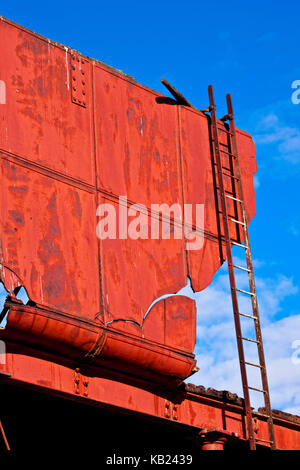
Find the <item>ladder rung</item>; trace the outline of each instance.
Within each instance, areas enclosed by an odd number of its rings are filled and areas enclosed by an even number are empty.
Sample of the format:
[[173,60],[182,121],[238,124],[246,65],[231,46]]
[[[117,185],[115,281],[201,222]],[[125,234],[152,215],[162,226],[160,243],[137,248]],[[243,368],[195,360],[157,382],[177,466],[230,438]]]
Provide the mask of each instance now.
[[237,242],[231,241],[232,244],[238,246],[242,247],[242,248],[246,249],[249,247],[246,245],[244,245]]
[[239,269],[247,272],[252,272],[250,270],[244,267],[238,265],[234,265],[234,263],[232,266]]
[[[226,167],[222,166],[222,170],[223,169],[230,172],[231,170],[231,168]],[[217,163],[215,162],[212,163],[217,166]]]
[[234,219],[229,217],[229,221],[230,220],[241,225],[245,226],[246,224],[243,222],[239,221],[236,219]]
[[245,364],[252,366],[257,367],[262,369],[263,367],[260,365],[254,363],[248,362],[245,361]]
[[228,144],[221,142],[219,142],[219,146],[220,145],[224,147],[229,148]]
[[258,413],[260,417],[267,418],[268,421],[271,417],[270,415],[263,413],[259,412],[255,412]]
[[254,387],[248,386],[249,389],[263,393],[266,393],[265,390],[259,389]]
[[233,175],[222,172],[223,175],[226,176],[227,176],[233,179],[238,180],[239,180],[239,178]]
[[228,131],[225,129],[221,127],[217,126],[217,130],[219,130],[223,132],[232,136],[234,135],[232,132]]
[[257,295],[256,294],[252,292],[250,292],[236,288],[235,290],[242,293],[253,296]]
[[257,320],[258,318],[258,317],[251,315],[246,314],[239,312],[239,315],[249,318]]
[[255,438],[256,441],[263,442],[271,444],[273,444],[273,441],[266,440],[258,438]]
[[228,155],[234,158],[238,158],[237,157],[236,155],[231,153],[232,152],[227,152],[223,150],[219,150],[219,151]]
[[259,341],[244,337],[241,337],[242,340],[244,340],[256,343],[256,344],[260,344],[260,342]]
[[243,201],[239,199],[232,196],[226,195],[224,196],[235,201],[239,202],[243,204]]
[[[233,214],[227,213],[227,218],[229,219],[230,218],[234,218],[235,216]],[[219,209],[218,212],[219,214],[223,215],[223,213],[222,209]]]
[[[222,142],[218,142],[219,145],[223,147],[229,148],[227,144]],[[214,142],[215,142],[215,140],[212,136],[211,141]],[[220,149],[219,151],[221,151]]]
[[[234,193],[230,190],[228,190],[224,188],[224,193],[229,193],[230,195]],[[220,190],[220,188],[217,184],[216,186],[216,189],[219,190]]]

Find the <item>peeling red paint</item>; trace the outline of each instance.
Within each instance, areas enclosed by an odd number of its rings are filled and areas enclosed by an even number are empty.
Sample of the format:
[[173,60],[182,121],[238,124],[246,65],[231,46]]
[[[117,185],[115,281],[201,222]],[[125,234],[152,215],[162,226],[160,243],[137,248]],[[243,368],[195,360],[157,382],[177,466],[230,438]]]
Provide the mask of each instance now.
[[[215,168],[212,162],[208,118],[196,110],[180,105],[135,82],[133,78],[1,19],[0,36],[2,51],[0,58],[0,79],[6,84],[6,102],[0,105],[0,151],[1,173],[0,206],[1,235],[0,266],[1,279],[9,293],[7,326],[0,334],[9,346],[7,370],[18,380],[74,394],[74,359],[79,363],[86,361],[99,373],[89,376],[89,395],[93,400],[147,413],[166,419],[165,396],[128,384],[133,376],[143,378],[147,383],[167,385],[177,397],[172,404],[168,396],[170,419],[198,428],[222,429],[224,422],[219,397],[206,397],[210,405],[202,403],[204,399],[196,390],[186,389],[184,396],[173,390],[195,370],[196,311],[194,301],[176,293],[184,286],[189,274],[193,290],[201,290],[208,286],[225,258],[216,190]],[[204,204],[204,247],[187,252],[185,239],[98,239],[96,209],[101,202],[108,202],[116,207],[120,196],[126,196],[125,207],[139,203],[149,210],[152,204]],[[250,222],[255,213],[253,175],[256,170],[255,149],[251,136],[238,130],[238,141],[247,215]],[[242,413],[239,409],[239,420],[232,410],[229,429],[245,438]],[[25,285],[31,303],[25,306],[14,298],[13,289]],[[105,391],[104,369],[125,376],[124,382],[111,381],[109,390]],[[276,430],[279,442],[288,447],[288,432],[283,425]],[[266,424],[261,420],[259,432],[263,439],[266,434]],[[225,182],[227,191],[234,195],[232,179]],[[220,132],[223,148],[228,150],[225,132]],[[171,234],[179,221],[171,216]],[[228,200],[228,212],[236,211],[232,201]],[[293,432],[293,446],[298,447],[298,435]],[[238,240],[242,234],[231,231],[232,238]],[[224,156],[223,165],[230,165],[230,159]],[[192,228],[202,230],[194,219]],[[49,371],[56,369],[57,377],[53,378]],[[157,220],[166,215],[163,209]],[[55,354],[55,362],[48,357]]]
[[[207,118],[200,112],[174,104],[129,78],[74,51],[55,44],[2,20],[0,24],[0,32],[3,51],[0,60],[1,79],[7,83],[7,106],[1,106],[0,113],[7,131],[0,136],[1,163],[2,255],[5,275],[3,280],[11,289],[13,283],[25,285],[30,299],[47,310],[52,308],[70,315],[97,321],[112,322],[109,328],[125,331],[135,330],[134,335],[147,339],[147,331],[153,335],[154,325],[148,328],[159,306],[152,307],[143,325],[145,315],[151,304],[163,294],[174,294],[185,285],[188,273],[195,291],[206,287],[224,260],[215,195],[214,169],[212,163]],[[187,253],[184,239],[108,239],[99,241],[96,236],[96,210],[99,203],[108,202],[116,206],[119,196],[127,196],[127,205],[140,203],[149,211],[152,204],[205,204],[204,247]],[[168,305],[168,330],[160,338],[161,344],[193,354],[196,326],[194,307],[190,301],[179,307],[179,298],[172,297],[163,305]],[[245,183],[249,221],[254,214],[253,174],[255,170],[254,146],[249,135],[239,133],[241,163]],[[182,355],[187,364],[190,374],[192,362]],[[125,355],[130,363],[131,346]],[[182,334],[189,331],[190,341]],[[169,233],[174,234],[173,221]]]

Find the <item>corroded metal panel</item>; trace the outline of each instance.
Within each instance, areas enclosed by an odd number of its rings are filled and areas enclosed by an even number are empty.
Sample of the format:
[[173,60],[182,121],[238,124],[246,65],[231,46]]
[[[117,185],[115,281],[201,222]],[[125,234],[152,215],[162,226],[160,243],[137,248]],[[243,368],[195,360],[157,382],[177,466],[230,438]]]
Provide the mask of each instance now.
[[[30,298],[36,303],[76,314],[94,317],[95,313],[100,310],[99,291],[98,249],[96,238],[90,229],[95,225],[95,215],[96,206],[94,194],[70,184],[65,183],[38,171],[34,171],[22,164],[16,164],[2,153],[1,158],[1,200],[2,242],[4,273],[9,274],[12,270],[18,277],[18,285],[24,285]],[[3,280],[8,291],[17,286],[13,282],[6,282],[5,276]]]
[[[0,41],[1,45],[0,66],[1,75],[0,80],[5,83],[6,95],[5,104],[0,105],[0,148],[5,151],[21,158],[63,174],[83,181],[89,184],[94,184],[93,142],[92,135],[92,93],[87,93],[88,108],[74,105],[71,100],[71,91],[73,84],[71,78],[71,61],[72,51],[67,48],[59,47],[54,43],[1,20],[0,25]],[[87,81],[90,74],[91,63],[85,60],[85,76]]]
[[[214,161],[211,152],[207,118],[200,112],[179,106],[173,101],[137,83],[128,76],[86,57],[73,50],[43,38],[1,18],[0,35],[2,50],[0,61],[0,123],[1,181],[0,209],[1,219],[1,278],[11,296],[5,337],[15,339],[14,328],[19,339],[62,352],[61,345],[65,344],[66,351],[77,349],[79,356],[110,361],[112,367],[121,362],[159,374],[169,374],[182,379],[191,373],[195,365],[193,350],[195,342],[196,322],[194,301],[174,295],[185,285],[189,274],[194,290],[205,289],[224,260],[216,186]],[[245,183],[246,208],[250,220],[254,214],[253,174],[255,170],[254,146],[249,135],[239,133],[242,172]],[[182,226],[186,212],[184,204],[204,205],[204,226],[196,217],[189,227],[204,236],[204,245],[187,251],[189,239]],[[115,237],[98,237],[99,204],[110,204],[117,216]],[[140,224],[140,236],[135,238],[128,235],[129,225],[136,216],[132,212],[121,235],[120,210],[132,208],[132,204],[144,214]],[[14,307],[14,288],[24,284],[30,299],[30,306]],[[162,222],[169,217],[170,238],[163,236]],[[175,203],[181,208],[178,214],[169,210]],[[160,228],[154,238],[151,231],[153,223]],[[224,125],[223,145],[226,149],[226,129]],[[175,238],[177,227],[181,227],[181,237]],[[158,300],[165,294],[173,295],[167,300]],[[229,181],[228,190],[235,191]]]
[[[102,194],[100,201],[104,202],[103,193],[111,195],[104,201],[113,203],[113,197],[127,196],[126,209],[132,204],[142,204],[148,213],[148,227],[147,238],[135,240],[130,239],[102,240],[100,249],[103,272],[103,300],[105,311],[105,317],[108,321],[119,318],[133,320],[140,324],[151,303],[161,295],[176,292],[186,284],[187,273],[184,237],[180,240],[168,239],[150,239],[150,216],[151,204],[166,204],[170,206],[174,203],[179,203],[182,207],[182,190],[179,151],[177,108],[160,101],[159,95],[128,79],[124,79],[96,64],[94,71],[95,87],[95,119],[98,178],[98,187]],[[163,206],[160,214],[166,214]],[[155,219],[159,224],[159,213]],[[182,217],[177,222],[182,223]]]
[[[191,279],[192,286],[195,291],[204,289],[211,281],[213,276],[220,265],[220,246],[216,208],[216,186],[213,177],[209,130],[207,118],[200,113],[180,106],[179,112],[180,118],[181,148],[183,175],[184,202],[188,204],[204,204],[204,228],[196,227],[203,233],[204,239],[203,247],[196,251],[192,250],[188,251],[189,274]],[[195,228],[197,221],[193,220]]]
[[[162,295],[175,293],[186,284],[187,274],[183,239],[160,239],[156,240],[146,239],[111,239],[100,240],[102,276],[103,304],[105,321],[124,319],[141,323],[148,309],[153,301]],[[110,199],[102,197],[99,202],[109,201],[118,213],[118,206]],[[144,220],[148,228],[151,224],[150,215],[146,215]],[[117,232],[120,227],[117,223]]]
[[129,201],[146,205],[147,208],[153,203],[165,203],[170,205],[175,202],[182,203],[177,114],[177,107],[161,101],[161,96],[128,79],[123,78],[95,64],[94,73],[95,85],[96,142],[98,170],[98,187],[107,192],[117,195],[126,195]]
[[[211,139],[207,117],[201,113],[185,107],[179,107],[183,180],[184,204],[204,204],[204,228],[198,227],[194,217],[194,227],[203,233],[204,239],[203,247],[198,250],[188,250],[188,270],[193,288],[197,291],[202,290],[210,284],[214,275],[226,258],[221,210],[217,179],[215,162],[211,147]],[[243,185],[245,189],[245,203],[249,223],[255,214],[255,200],[253,182],[253,175],[256,171],[255,148],[251,135],[238,130],[238,142]],[[220,127],[219,131],[222,154],[222,164],[225,172],[232,170],[232,159],[224,124],[220,121]],[[228,198],[226,202],[229,215],[233,218],[241,220],[239,212],[240,208],[233,200]],[[224,176],[224,183],[228,195],[236,196],[235,181],[230,177]],[[242,241],[242,234],[237,232],[236,224],[232,223],[230,234],[232,239],[238,241]]]
[[[11,384],[32,386],[36,390],[46,390],[48,393],[77,400],[82,404],[86,401],[90,405],[107,407],[118,412],[137,413],[141,418],[147,416],[152,419],[158,419],[166,425],[175,424],[196,437],[200,431],[227,433],[227,437],[234,436],[238,451],[238,444],[246,439],[245,416],[242,399],[236,395],[229,392],[187,384],[176,392],[157,386],[150,385],[139,375],[129,377],[124,371],[120,374],[106,368],[97,367],[93,364],[88,363],[78,366],[78,361],[64,359],[49,353],[45,353],[40,357],[33,348],[8,342],[7,347],[6,364],[0,364],[1,381]],[[300,421],[299,417],[273,410],[275,434],[278,449],[295,450],[300,450]],[[268,440],[267,424],[263,414],[265,410],[258,410],[262,412],[254,413],[254,420],[258,438]],[[261,444],[268,446],[267,442]],[[3,412],[5,417],[5,408]]]

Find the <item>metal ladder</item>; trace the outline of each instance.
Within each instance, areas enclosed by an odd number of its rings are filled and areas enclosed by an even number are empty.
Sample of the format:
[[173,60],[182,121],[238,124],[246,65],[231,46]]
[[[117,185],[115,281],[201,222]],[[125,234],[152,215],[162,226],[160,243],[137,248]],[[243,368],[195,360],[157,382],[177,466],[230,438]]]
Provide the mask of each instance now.
[[0,421],[0,432],[2,436],[6,451],[10,451],[10,447],[4,430],[1,420]]
[[[210,113],[211,136],[214,162],[217,170],[218,191],[220,196],[221,208],[220,212],[222,217],[227,259],[236,334],[245,407],[246,420],[250,449],[255,450],[258,442],[269,444],[271,449],[276,449],[273,423],[264,353],[262,339],[256,291],[247,220],[242,186],[235,127],[232,103],[230,94],[226,95],[228,114],[221,119],[224,124],[228,120],[228,125],[222,126],[217,120],[213,89],[211,84],[208,89],[210,107],[203,111]],[[250,389],[263,393],[265,406],[265,415],[267,419],[269,436],[269,440],[258,439],[255,435],[252,417],[252,409],[250,403]],[[262,389],[249,386],[246,366],[260,368]],[[259,364],[245,361],[244,341],[255,343],[258,351]],[[247,271],[249,280],[250,292],[237,288],[235,277],[235,269]],[[238,301],[238,292],[251,296],[252,315],[240,313]],[[254,323],[255,339],[243,337],[240,318],[242,316]],[[245,254],[247,267],[236,265],[233,261],[232,249],[233,245],[241,248]],[[230,235],[230,226],[233,222],[239,235],[242,227],[242,236],[245,244],[234,241]],[[228,197],[240,209],[234,213],[239,215],[233,218],[229,215],[226,204]],[[224,182],[224,176],[229,177],[236,189],[233,195],[226,194]],[[219,135],[221,131],[226,133],[228,142],[228,151],[221,149]],[[221,154],[226,155],[232,161],[231,172],[223,166]],[[237,240],[241,241],[238,236]]]

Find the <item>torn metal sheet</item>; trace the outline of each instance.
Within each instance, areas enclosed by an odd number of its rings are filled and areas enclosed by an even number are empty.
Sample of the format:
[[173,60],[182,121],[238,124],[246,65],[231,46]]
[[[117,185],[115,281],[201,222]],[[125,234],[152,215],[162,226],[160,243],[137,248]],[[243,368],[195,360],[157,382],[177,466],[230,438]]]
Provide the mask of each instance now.
[[[0,217],[1,226],[0,267],[1,279],[9,293],[22,284],[26,289],[32,305],[8,313],[6,334],[16,328],[26,331],[25,341],[40,336],[39,346],[43,342],[53,349],[56,328],[62,343],[72,344],[78,328],[66,328],[64,341],[63,321],[92,322],[98,333],[96,341],[94,329],[86,343],[92,345],[88,352],[75,341],[75,348],[94,358],[106,355],[115,363],[123,357],[129,363],[135,362],[139,367],[184,378],[191,373],[195,365],[193,355],[196,327],[194,301],[173,297],[148,309],[155,301],[165,294],[174,295],[184,286],[189,275],[194,291],[206,288],[225,259],[216,188],[215,168],[210,147],[209,124],[205,115],[193,109],[177,105],[171,100],[135,82],[132,78],[66,47],[51,41],[0,18],[0,38],[2,49],[0,60],[0,160],[1,166]],[[161,236],[132,238],[120,235],[119,217],[116,222],[117,238],[98,239],[98,206],[107,202],[118,212],[121,206],[127,210],[134,204],[143,207],[145,225],[168,219],[170,206],[177,203],[183,211],[178,214],[170,213],[170,239]],[[247,214],[250,221],[255,211],[253,174],[256,170],[254,145],[249,135],[239,131],[238,140]],[[176,229],[184,223],[184,204],[204,205],[204,227],[194,218],[189,226],[203,237],[203,247],[188,251],[188,234],[175,239]],[[150,342],[157,355],[152,359],[138,352],[137,339],[141,342]],[[42,328],[41,311],[48,311],[51,340],[46,338],[48,327]],[[171,364],[163,353],[165,347],[182,357]],[[220,122],[224,128],[223,145],[226,151],[226,126]],[[235,188],[228,181],[228,192],[234,195]],[[27,328],[31,321],[36,325],[29,335]],[[106,340],[102,342],[102,328],[106,331]],[[153,204],[161,207],[150,214]],[[163,318],[158,314],[164,304]]]

